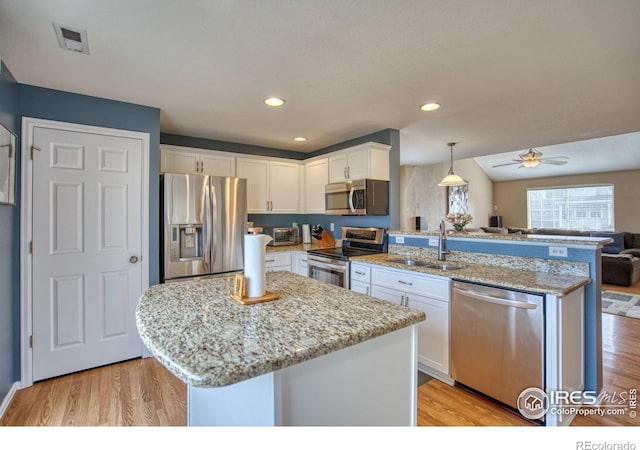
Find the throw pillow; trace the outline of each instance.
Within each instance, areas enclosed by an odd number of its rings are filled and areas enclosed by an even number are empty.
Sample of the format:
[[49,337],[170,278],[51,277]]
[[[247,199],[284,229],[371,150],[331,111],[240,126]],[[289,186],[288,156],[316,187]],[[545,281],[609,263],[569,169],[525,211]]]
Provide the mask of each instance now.
[[624,250],[624,232],[592,232],[589,234],[593,237],[605,237],[613,239],[613,242],[605,245],[602,249],[602,253],[617,254]]

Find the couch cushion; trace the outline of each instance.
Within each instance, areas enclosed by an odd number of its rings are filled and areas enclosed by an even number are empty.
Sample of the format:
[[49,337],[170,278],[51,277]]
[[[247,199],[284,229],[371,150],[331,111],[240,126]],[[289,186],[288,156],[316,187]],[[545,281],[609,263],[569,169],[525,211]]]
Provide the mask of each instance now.
[[532,229],[527,228],[515,227],[507,227],[508,233],[511,234],[535,234],[537,230],[536,228],[530,228]]
[[640,233],[636,233],[624,232],[624,245],[625,249],[636,248],[640,248]]
[[602,253],[614,254],[618,254],[624,250],[624,232],[591,232],[591,237],[607,237],[613,239],[613,242],[605,245],[602,249]]
[[589,232],[586,232],[574,230],[561,229],[547,228],[538,228],[535,232],[535,234],[548,235],[572,236],[590,236]]
[[487,233],[492,233],[505,234],[509,233],[506,227],[481,227],[482,230]]

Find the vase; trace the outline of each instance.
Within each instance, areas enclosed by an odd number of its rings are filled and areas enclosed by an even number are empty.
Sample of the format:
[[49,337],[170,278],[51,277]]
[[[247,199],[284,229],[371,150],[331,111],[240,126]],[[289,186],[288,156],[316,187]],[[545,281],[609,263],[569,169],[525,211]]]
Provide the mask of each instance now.
[[454,224],[454,227],[457,232],[463,232],[464,230],[465,225],[461,224]]

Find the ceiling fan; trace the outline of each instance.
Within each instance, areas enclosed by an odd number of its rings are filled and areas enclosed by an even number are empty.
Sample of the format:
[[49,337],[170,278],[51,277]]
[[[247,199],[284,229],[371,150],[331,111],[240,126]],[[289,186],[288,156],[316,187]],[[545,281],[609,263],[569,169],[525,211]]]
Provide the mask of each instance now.
[[514,162],[496,165],[493,166],[493,168],[511,165],[520,164],[519,168],[523,167],[532,168],[537,166],[540,164],[565,165],[569,158],[566,156],[560,156],[549,158],[542,158],[543,153],[531,147],[529,150],[519,154],[519,160],[513,159]]

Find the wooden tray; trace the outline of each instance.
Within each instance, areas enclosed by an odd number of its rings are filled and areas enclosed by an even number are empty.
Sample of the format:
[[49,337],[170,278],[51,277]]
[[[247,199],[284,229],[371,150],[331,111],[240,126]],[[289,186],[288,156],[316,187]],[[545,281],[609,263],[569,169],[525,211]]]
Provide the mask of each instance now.
[[265,295],[258,297],[249,297],[245,295],[241,297],[234,294],[230,294],[231,298],[241,304],[246,305],[250,305],[277,300],[279,297],[279,295],[265,290]]

